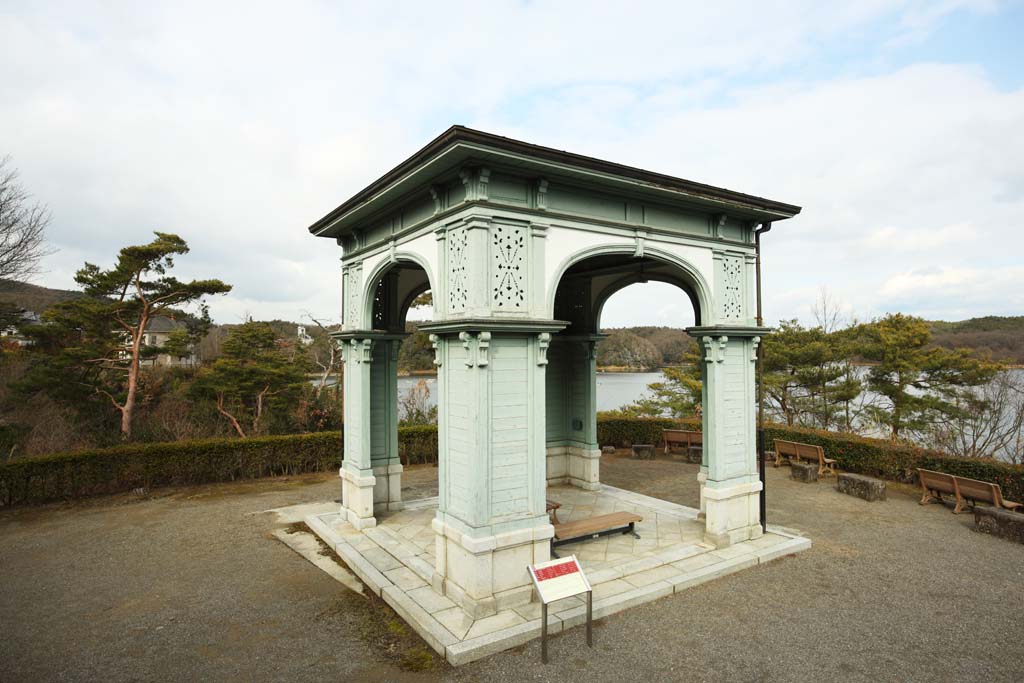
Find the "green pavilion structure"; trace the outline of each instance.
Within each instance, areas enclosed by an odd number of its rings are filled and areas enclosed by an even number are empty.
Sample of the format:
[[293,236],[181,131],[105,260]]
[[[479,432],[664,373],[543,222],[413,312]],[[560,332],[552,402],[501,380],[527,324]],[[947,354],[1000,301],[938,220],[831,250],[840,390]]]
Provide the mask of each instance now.
[[693,302],[697,324],[687,330],[698,340],[703,359],[703,461],[700,467],[700,509],[687,520],[701,526],[701,548],[721,549],[761,537],[756,439],[755,358],[764,329],[756,320],[755,229],[792,217],[801,210],[796,206],[455,126],[309,227],[314,235],[335,240],[342,250],[343,331],[335,335],[344,355],[344,445],[341,512],[332,519],[349,534],[368,534],[404,509],[397,435],[397,359],[410,303],[423,292],[432,291],[433,321],[421,327],[430,333],[438,376],[439,496],[428,513],[433,542],[412,568],[434,594],[460,608],[471,621],[530,603],[533,589],[525,565],[548,560],[553,528],[545,507],[550,488],[596,495],[602,490],[596,422],[596,346],[602,305],[617,291],[635,282],[660,281],[679,286]]

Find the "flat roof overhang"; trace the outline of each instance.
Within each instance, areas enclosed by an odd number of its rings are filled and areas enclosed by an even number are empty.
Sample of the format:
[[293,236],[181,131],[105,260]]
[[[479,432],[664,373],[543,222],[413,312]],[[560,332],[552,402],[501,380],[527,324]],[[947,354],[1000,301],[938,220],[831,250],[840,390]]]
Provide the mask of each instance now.
[[568,179],[596,187],[642,194],[668,202],[683,203],[698,208],[762,222],[783,220],[797,215],[802,207],[598,159],[528,143],[460,126],[454,125],[420,150],[310,226],[308,231],[318,236],[336,238],[349,233],[362,221],[386,207],[464,165],[479,165],[490,163],[508,168],[518,168],[536,177]]

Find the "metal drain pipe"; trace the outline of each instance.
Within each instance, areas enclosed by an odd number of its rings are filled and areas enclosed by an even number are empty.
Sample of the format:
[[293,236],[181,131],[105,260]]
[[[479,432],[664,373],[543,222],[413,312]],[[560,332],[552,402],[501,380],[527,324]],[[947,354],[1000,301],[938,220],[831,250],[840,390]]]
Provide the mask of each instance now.
[[[765,447],[764,412],[763,349],[763,339],[757,348],[757,385],[758,418],[757,439],[759,475],[762,488],[759,494],[759,508],[762,530],[766,531]],[[755,229],[756,277],[756,320],[758,328],[764,326],[762,307],[761,282],[761,235],[771,230],[772,222],[763,222],[760,228]]]

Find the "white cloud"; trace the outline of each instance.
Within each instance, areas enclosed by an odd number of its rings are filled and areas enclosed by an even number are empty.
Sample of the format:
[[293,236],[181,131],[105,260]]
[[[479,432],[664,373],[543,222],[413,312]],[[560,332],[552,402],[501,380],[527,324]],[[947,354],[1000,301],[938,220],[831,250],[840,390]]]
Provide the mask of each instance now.
[[[649,6],[640,21],[634,6],[586,3],[464,3],[441,8],[433,4],[133,4],[43,3],[0,9],[0,130],[15,132],[2,141],[31,189],[55,214],[51,235],[60,252],[50,259],[44,284],[67,287],[83,260],[110,264],[118,247],[147,240],[153,229],[176,231],[189,240],[193,252],[179,263],[184,276],[222,276],[236,291],[214,302],[214,316],[297,317],[303,309],[330,316],[340,306],[336,245],[307,235],[305,227],[452,123],[464,123],[533,141],[802,204],[806,212],[766,236],[766,310],[769,320],[795,315],[804,306],[794,294],[828,284],[837,297],[864,312],[881,312],[884,282],[928,264],[984,270],[987,262],[1007,269],[1024,247],[1016,225],[1024,207],[1024,91],[997,91],[978,67],[932,63],[879,72],[875,53],[835,69],[846,76],[807,81],[778,75],[821,57],[837,41],[860,39],[875,52],[885,40],[920,39],[954,11],[992,11],[987,2],[873,1],[834,7],[807,0],[780,5],[739,3]],[[660,324],[677,314],[640,297],[622,314]],[[1012,312],[1012,301],[996,293],[974,300],[978,313]]]
[[1024,265],[1018,266],[990,268],[928,268],[897,274],[885,280],[879,292],[880,302],[889,311],[912,310],[932,319],[940,312],[952,311],[963,317],[975,315],[979,308],[990,304],[991,300],[999,300],[1006,309],[1019,311],[1024,310],[1024,292],[1020,286],[1024,279]]

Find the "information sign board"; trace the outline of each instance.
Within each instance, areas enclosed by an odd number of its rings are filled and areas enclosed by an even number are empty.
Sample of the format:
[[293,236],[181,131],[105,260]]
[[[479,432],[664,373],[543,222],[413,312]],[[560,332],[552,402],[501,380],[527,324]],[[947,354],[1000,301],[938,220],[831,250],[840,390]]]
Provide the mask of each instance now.
[[592,626],[593,594],[592,589],[575,555],[565,558],[561,558],[534,565],[529,565],[528,569],[542,603],[541,635],[542,639],[542,660],[545,665],[548,661],[547,634],[548,626],[548,604],[554,601],[586,593],[587,597],[586,641],[588,646],[592,647]]
[[528,567],[542,602],[548,604],[557,600],[581,594],[591,590],[591,586],[587,580],[575,556],[566,557]]

